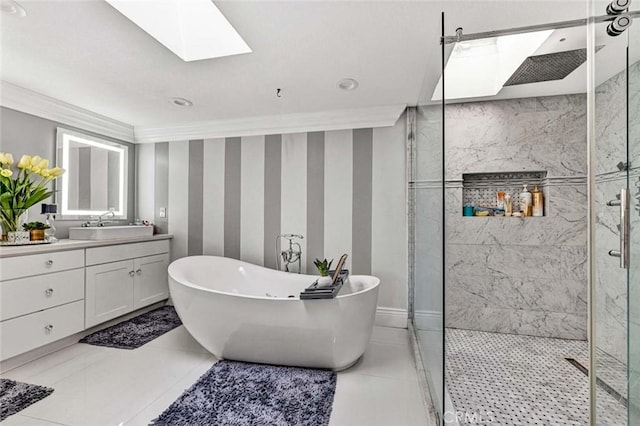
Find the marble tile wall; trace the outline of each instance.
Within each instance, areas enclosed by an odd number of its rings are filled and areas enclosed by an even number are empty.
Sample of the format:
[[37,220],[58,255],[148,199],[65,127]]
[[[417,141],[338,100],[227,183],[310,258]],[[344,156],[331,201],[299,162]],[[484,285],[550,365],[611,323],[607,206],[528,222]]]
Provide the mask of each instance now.
[[[446,315],[445,322],[448,327],[562,338],[585,339],[587,326],[586,241],[586,96],[582,95],[559,96],[447,105],[445,122],[446,176],[445,206],[446,214],[446,283],[445,287]],[[546,171],[550,182],[546,189],[546,216],[541,218],[495,218],[462,217],[462,193],[461,180],[464,173],[529,171]],[[429,135],[437,121],[438,107],[424,110],[423,126],[418,119],[418,145],[416,185],[428,188],[439,184],[439,147]],[[430,223],[433,231],[437,230],[438,218],[426,209],[416,217],[416,227]],[[426,254],[434,250],[422,249]]]
[[417,327],[422,330],[442,330],[443,294],[442,282],[443,272],[442,254],[443,240],[443,227],[442,229],[444,203],[442,191],[442,156],[441,145],[442,119],[440,107],[429,107],[416,108],[416,148],[413,152],[414,157],[413,178],[410,178],[409,189],[415,201],[413,238],[414,246],[413,284],[414,292],[414,320]]
[[[629,289],[640,296],[640,215],[637,209],[640,177],[640,120],[636,119],[640,116],[640,62],[630,65],[629,74],[629,120],[627,129],[627,113],[625,106],[627,83],[627,75],[623,71],[597,87],[596,92],[596,271],[596,341],[598,348],[608,353],[623,362],[627,363],[627,340],[628,326],[637,327],[640,321],[634,320],[640,317],[639,307],[632,303],[630,312],[628,312]],[[619,208],[606,206],[606,202],[615,198],[621,188],[627,187],[627,173],[619,171],[618,162],[626,161],[627,137],[629,131],[629,186],[632,204],[631,213],[631,259],[629,275],[629,288],[627,286],[627,272],[619,267],[619,259],[608,256],[608,250],[619,248]],[[637,358],[640,354],[640,349],[632,344],[629,349]]]

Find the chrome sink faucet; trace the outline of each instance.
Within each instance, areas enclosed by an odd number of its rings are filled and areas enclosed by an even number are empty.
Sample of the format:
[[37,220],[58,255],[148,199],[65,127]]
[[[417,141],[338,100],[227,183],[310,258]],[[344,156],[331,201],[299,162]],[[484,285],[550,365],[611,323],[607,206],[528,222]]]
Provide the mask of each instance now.
[[112,220],[104,220],[104,218],[109,217],[114,218],[115,214],[113,210],[112,209],[108,211],[97,216],[97,218],[95,221],[91,219],[82,224],[82,227],[87,227],[96,226],[100,227],[104,226],[104,225],[112,222]]

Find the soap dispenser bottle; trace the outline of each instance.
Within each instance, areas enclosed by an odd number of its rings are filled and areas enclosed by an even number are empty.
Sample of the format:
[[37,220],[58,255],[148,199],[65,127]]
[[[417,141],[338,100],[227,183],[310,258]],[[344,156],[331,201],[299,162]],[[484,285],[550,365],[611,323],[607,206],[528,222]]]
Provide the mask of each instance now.
[[542,191],[540,191],[536,183],[532,192],[532,216],[537,217],[543,217],[543,210],[544,200]]
[[519,195],[520,209],[522,212],[523,216],[531,216],[532,210],[532,194],[528,191],[527,186],[529,185],[525,184],[523,186],[523,191]]

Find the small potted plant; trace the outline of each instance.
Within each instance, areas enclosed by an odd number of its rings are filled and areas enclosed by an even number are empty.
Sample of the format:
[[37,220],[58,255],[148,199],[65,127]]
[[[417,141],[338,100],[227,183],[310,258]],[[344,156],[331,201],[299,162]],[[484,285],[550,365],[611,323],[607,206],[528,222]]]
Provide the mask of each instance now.
[[321,260],[316,258],[314,263],[321,277],[318,280],[318,285],[326,285],[331,283],[331,277],[329,277],[329,272],[333,259],[329,261],[326,259]]
[[30,232],[30,241],[43,241],[45,238],[45,230],[50,228],[50,226],[38,221],[33,221],[35,222],[30,222],[23,225],[23,229]]

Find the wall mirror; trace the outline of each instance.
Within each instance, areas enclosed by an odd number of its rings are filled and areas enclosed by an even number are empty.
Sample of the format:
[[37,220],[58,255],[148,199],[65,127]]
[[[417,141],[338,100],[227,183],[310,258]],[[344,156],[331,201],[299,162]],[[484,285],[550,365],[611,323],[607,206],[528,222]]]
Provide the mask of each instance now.
[[115,218],[126,219],[128,146],[101,139],[93,136],[62,128],[57,128],[57,165],[67,170],[57,182],[57,199],[63,219],[70,219],[88,216],[96,216],[112,210]]

